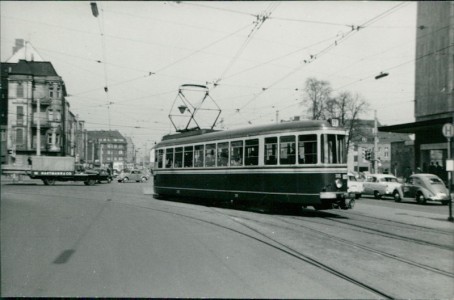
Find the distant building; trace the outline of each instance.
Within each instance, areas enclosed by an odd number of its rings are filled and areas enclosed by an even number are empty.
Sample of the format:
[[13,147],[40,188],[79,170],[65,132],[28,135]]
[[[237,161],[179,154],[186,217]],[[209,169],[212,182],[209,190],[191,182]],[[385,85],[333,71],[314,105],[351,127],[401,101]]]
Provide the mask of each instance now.
[[[426,166],[438,163],[444,170],[448,151],[447,139],[442,135],[442,128],[445,123],[454,123],[454,46],[454,1],[418,1],[416,36],[415,88],[415,122],[411,123],[380,127],[379,130],[388,132],[415,133],[414,151],[415,155],[412,164],[412,170],[418,168],[422,169]],[[452,139],[449,148],[453,154],[453,140]],[[445,177],[447,172],[441,172]]]
[[[361,172],[372,172],[372,161],[365,158],[366,151],[374,152],[374,128],[375,124],[374,120],[357,120],[357,126],[354,131],[355,135],[351,142],[348,160],[348,168],[350,171]],[[408,134],[403,134],[382,132],[378,132],[377,135],[378,140],[377,145],[377,152],[372,154],[372,158],[378,159],[378,173],[394,173],[394,169],[392,167],[392,144],[395,142],[407,142],[411,141]]]
[[112,166],[116,162],[126,162],[127,152],[127,140],[119,131],[115,130],[107,131],[102,130],[100,131],[87,131],[87,155],[86,162],[90,164],[97,165],[108,165]]

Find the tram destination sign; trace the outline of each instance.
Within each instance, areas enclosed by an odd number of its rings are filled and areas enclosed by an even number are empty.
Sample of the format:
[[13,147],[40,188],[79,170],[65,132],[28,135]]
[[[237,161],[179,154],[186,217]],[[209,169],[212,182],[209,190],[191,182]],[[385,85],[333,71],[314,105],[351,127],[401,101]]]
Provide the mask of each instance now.
[[452,138],[454,135],[454,125],[450,123],[447,123],[443,125],[442,130],[443,135],[447,138]]

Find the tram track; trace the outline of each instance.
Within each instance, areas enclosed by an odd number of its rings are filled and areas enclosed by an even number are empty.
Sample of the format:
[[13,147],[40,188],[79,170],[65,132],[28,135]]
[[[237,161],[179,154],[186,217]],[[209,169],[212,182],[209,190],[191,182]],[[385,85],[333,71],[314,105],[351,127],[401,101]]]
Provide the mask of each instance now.
[[[346,222],[338,219],[327,217],[322,218],[339,224],[347,225],[349,227],[342,227],[352,231],[363,232],[367,232],[363,230],[369,231],[371,235],[372,234],[394,239],[404,241],[410,242],[422,245],[426,245],[434,247],[445,250],[454,251],[454,246],[443,244],[436,243],[429,241],[405,236],[387,231],[377,229],[373,227],[355,224],[350,222]],[[318,222],[312,221],[317,224],[330,225],[323,222]],[[294,219],[299,219],[301,218],[295,217],[291,217]]]
[[313,258],[259,231],[248,225],[238,221],[233,218],[238,216],[232,216],[228,214],[221,212],[216,208],[208,207],[212,211],[216,212],[216,214],[228,217],[228,219],[252,232],[257,236],[216,222],[192,216],[191,215],[164,209],[153,208],[148,206],[126,203],[116,200],[113,201],[109,200],[109,205],[119,205],[132,207],[164,213],[203,223],[223,229],[253,240],[257,242],[272,248],[277,251],[290,256],[300,261],[322,270],[328,273],[351,283],[377,295],[381,299],[395,299],[395,297],[380,289],[368,284],[332,267],[331,267],[319,260]]
[[[215,221],[204,218],[196,217],[190,214],[186,214],[183,212],[175,212],[175,208],[181,209],[181,207],[172,207],[168,209],[161,209],[144,205],[129,203],[125,203],[117,199],[107,199],[109,205],[118,205],[131,206],[143,209],[150,210],[173,215],[174,216],[181,217],[221,228],[235,233],[272,248],[282,253],[326,272],[360,287],[376,295],[380,298],[393,299],[395,298],[387,292],[370,284],[352,276],[325,263],[321,259],[316,259],[291,246],[286,244],[267,234],[239,220],[239,218],[246,219],[246,218],[230,214],[215,207],[207,207],[212,211],[226,217],[249,231],[249,233]],[[91,200],[89,198],[77,197],[79,199]],[[258,222],[257,220],[249,219],[254,222]],[[289,225],[295,226],[292,221]],[[200,210],[192,210],[197,213]],[[292,228],[286,228],[291,230]]]
[[[279,227],[285,230],[295,230],[295,226],[309,230],[314,233],[314,237],[324,238],[328,238],[332,241],[344,244],[345,245],[383,256],[409,265],[423,269],[442,275],[449,277],[454,278],[454,273],[439,269],[428,265],[413,261],[403,257],[380,250],[364,245],[345,239],[339,237],[335,235],[327,233],[317,229],[315,229],[311,226],[305,226],[300,223],[290,222],[285,218],[279,217],[275,217],[280,221],[292,226],[292,227],[281,226]],[[279,226],[274,223],[272,224],[269,222],[263,222],[255,219],[240,217],[242,219],[249,221],[266,225]],[[236,219],[234,221],[241,222],[237,220],[238,216],[227,214],[231,217]],[[325,223],[314,222],[314,223],[326,225]]]
[[317,229],[292,222],[290,222],[281,219],[281,221],[288,223],[290,225],[296,226],[311,230],[323,236],[328,238],[333,241],[339,242],[346,245],[357,248],[377,254],[389,258],[405,263],[410,265],[437,273],[449,277],[454,278],[454,273],[443,270],[436,268],[417,262],[383,251],[367,246],[345,239],[339,237],[332,234],[329,234]]

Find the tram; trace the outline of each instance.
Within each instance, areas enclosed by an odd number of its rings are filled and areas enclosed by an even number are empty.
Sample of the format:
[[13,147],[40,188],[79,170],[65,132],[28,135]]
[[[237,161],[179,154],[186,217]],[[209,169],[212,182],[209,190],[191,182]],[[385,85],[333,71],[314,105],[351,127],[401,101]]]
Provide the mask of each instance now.
[[265,205],[291,204],[303,207],[312,206],[317,210],[337,208],[347,209],[352,207],[354,199],[350,199],[347,192],[346,133],[343,128],[335,126],[334,122],[307,120],[221,131],[202,129],[167,135],[155,146],[154,197],[160,199],[180,197],[238,202],[254,202]]

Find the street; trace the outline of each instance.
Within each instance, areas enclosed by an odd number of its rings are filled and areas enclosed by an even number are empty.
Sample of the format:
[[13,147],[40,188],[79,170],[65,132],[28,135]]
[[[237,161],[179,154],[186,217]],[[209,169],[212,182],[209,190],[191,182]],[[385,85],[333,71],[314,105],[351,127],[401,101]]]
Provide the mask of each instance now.
[[347,299],[420,298],[448,299],[454,296],[453,280],[454,276],[454,224],[447,221],[448,207],[434,204],[421,205],[411,202],[396,203],[391,199],[376,200],[371,198],[358,199],[353,210],[315,211],[311,209],[265,213],[256,208],[234,209],[225,204],[209,206],[180,201],[167,201],[152,199],[152,181],[144,183],[112,183],[86,186],[81,183],[59,182],[54,186],[44,186],[41,181],[25,180],[17,185],[2,179],[1,192],[1,288],[3,297],[166,297],[251,298],[340,298]]

